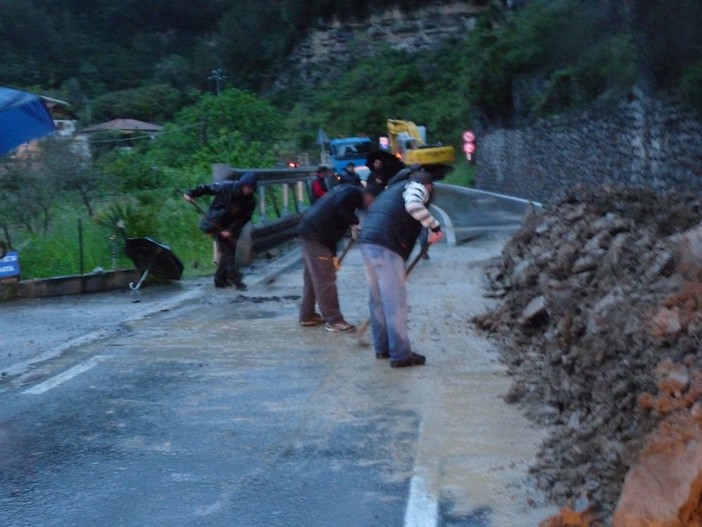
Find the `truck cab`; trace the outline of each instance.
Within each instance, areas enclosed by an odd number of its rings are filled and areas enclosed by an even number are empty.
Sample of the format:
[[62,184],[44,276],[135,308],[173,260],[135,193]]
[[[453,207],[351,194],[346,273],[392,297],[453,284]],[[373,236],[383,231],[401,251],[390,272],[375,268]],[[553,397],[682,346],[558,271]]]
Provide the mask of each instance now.
[[350,137],[348,138],[332,139],[328,144],[328,149],[329,161],[337,174],[341,173],[350,161],[356,166],[356,171],[363,180],[364,172],[367,177],[366,158],[373,150],[373,145],[370,137]]

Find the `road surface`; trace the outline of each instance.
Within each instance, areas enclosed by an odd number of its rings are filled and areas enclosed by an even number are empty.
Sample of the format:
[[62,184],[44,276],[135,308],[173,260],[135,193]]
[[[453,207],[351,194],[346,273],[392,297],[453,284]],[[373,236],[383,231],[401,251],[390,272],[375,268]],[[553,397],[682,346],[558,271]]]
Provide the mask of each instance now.
[[[475,333],[467,319],[491,305],[482,295],[484,264],[499,252],[505,236],[495,234],[458,247],[434,246],[430,260],[419,263],[409,282],[410,332],[416,350],[427,355],[427,366],[394,370],[354,336],[329,334],[322,329],[297,326],[297,304],[302,278],[298,267],[284,273],[270,287],[260,282],[245,293],[213,289],[208,278],[166,288],[146,288],[141,296],[119,293],[0,305],[0,524],[7,527],[42,526],[240,526],[531,527],[553,511],[529,485],[528,467],[544,434],[501,400],[510,383],[497,359],[494,345]],[[359,323],[367,316],[365,281],[359,251],[352,250],[339,276],[342,307],[348,320]]]

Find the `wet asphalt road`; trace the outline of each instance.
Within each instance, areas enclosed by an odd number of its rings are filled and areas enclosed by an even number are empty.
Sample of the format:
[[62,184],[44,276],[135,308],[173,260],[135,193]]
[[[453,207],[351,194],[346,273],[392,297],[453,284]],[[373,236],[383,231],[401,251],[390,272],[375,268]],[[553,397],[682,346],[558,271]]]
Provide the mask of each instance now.
[[[479,294],[483,264],[501,246],[499,238],[456,248],[436,247],[432,259],[419,265],[410,285],[411,333],[417,350],[428,355],[428,366],[394,371],[352,336],[327,334],[322,328],[299,328],[296,317],[301,275],[298,269],[284,274],[270,288],[259,284],[246,293],[213,290],[206,280],[156,294],[149,310],[134,313],[133,298],[112,296],[126,312],[103,323],[86,322],[81,326],[93,336],[83,341],[71,333],[68,348],[45,334],[37,349],[48,359],[31,364],[32,344],[22,346],[21,332],[30,337],[31,305],[18,325],[8,323],[13,306],[0,306],[3,335],[20,353],[23,365],[0,380],[0,526],[341,526],[502,527],[536,525],[547,509],[529,509],[528,504],[541,498],[528,488],[527,468],[541,435],[498,398],[509,385],[489,343],[473,333],[466,320],[489,304]],[[354,323],[365,319],[365,285],[358,251],[352,251],[339,277],[343,309]],[[105,314],[96,306],[92,309],[98,319]]]

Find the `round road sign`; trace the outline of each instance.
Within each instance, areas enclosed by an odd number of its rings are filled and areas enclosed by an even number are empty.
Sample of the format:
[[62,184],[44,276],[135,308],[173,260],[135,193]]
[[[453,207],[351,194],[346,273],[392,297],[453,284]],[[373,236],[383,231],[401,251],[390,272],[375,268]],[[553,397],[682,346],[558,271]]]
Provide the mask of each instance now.
[[468,130],[463,133],[463,141],[467,143],[471,143],[475,141],[475,135],[472,131]]

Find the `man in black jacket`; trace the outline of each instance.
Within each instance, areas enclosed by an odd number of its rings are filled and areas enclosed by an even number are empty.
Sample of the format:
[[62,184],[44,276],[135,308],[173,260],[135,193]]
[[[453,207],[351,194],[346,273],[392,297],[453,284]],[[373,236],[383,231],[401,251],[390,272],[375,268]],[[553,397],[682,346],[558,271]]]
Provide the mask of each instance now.
[[215,287],[222,288],[235,286],[237,290],[246,290],[246,286],[242,280],[242,275],[236,263],[236,249],[241,230],[250,221],[256,205],[254,193],[257,186],[257,177],[253,172],[248,172],[240,177],[238,181],[228,181],[198,186],[186,192],[183,197],[189,201],[204,195],[215,195],[207,213],[202,218],[199,226],[201,230],[215,239],[220,257],[218,266],[214,278]]
[[[340,184],[320,199],[304,215],[297,228],[297,232],[304,259],[303,293],[300,309],[300,325],[307,327],[325,323],[328,332],[351,332],[357,329],[346,321],[341,312],[336,284],[336,264],[335,259],[338,243],[351,226],[360,223],[355,213],[357,209],[365,210],[375,196],[369,191],[365,191],[354,185]],[[315,303],[320,307],[321,315],[315,312]]]
[[349,162],[345,168],[339,176],[340,184],[347,184],[354,185],[358,187],[362,187],[361,179],[355,170],[355,166],[353,162]]

